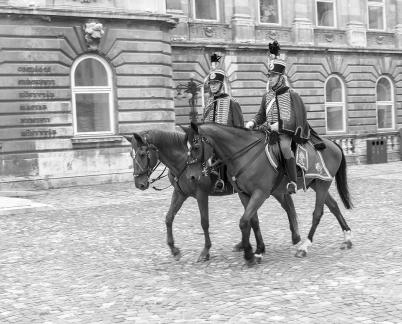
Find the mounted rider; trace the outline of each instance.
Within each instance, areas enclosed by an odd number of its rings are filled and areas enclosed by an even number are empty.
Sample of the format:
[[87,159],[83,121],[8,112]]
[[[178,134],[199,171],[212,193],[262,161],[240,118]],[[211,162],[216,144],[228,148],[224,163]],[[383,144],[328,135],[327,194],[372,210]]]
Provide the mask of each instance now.
[[[211,57],[211,70],[205,79],[203,88],[208,90],[208,96],[204,108],[202,121],[222,124],[233,127],[244,127],[244,120],[241,108],[239,104],[230,94],[230,89],[228,77],[222,67],[218,67],[221,57],[214,53]],[[215,171],[213,171],[218,177],[214,187],[214,192],[223,192],[230,189],[224,184],[229,182],[226,176],[226,165],[218,165]]]
[[214,53],[211,57],[211,65],[212,69],[205,79],[203,88],[208,89],[208,98],[204,107],[202,122],[213,122],[230,126],[244,126],[244,121],[242,111],[239,104],[230,94],[230,89],[228,79],[225,71],[221,68],[217,68],[217,66],[221,57]]
[[292,141],[299,143],[305,143],[314,136],[315,140],[313,143],[317,149],[323,149],[325,146],[309,125],[306,118],[306,110],[302,100],[299,95],[288,87],[284,76],[286,65],[284,61],[279,56],[280,45],[275,41],[269,44],[269,50],[272,56],[269,59],[267,92],[263,95],[260,108],[255,117],[246,124],[246,128],[253,128],[265,124],[270,131],[279,132],[279,142],[282,154],[285,160],[285,166],[289,181],[287,187],[288,193],[296,193],[297,189],[297,174],[295,158],[292,148]]

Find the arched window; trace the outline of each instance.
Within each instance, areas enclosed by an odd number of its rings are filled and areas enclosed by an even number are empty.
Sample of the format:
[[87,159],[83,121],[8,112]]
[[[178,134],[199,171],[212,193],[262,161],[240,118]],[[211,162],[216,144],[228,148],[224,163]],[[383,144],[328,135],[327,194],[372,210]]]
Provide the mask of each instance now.
[[346,124],[345,119],[346,114],[345,109],[345,92],[343,83],[341,79],[337,76],[334,75],[329,77],[325,83],[325,104],[326,126],[327,132],[346,132]]
[[393,129],[395,124],[394,121],[394,99],[393,86],[391,80],[387,77],[382,76],[378,79],[376,87],[376,100],[377,120],[377,124],[378,130],[387,129]]
[[89,135],[110,134],[114,134],[114,103],[112,81],[112,72],[107,62],[99,56],[93,55],[84,55],[75,61],[72,67],[71,77],[72,91],[72,99],[74,135]]

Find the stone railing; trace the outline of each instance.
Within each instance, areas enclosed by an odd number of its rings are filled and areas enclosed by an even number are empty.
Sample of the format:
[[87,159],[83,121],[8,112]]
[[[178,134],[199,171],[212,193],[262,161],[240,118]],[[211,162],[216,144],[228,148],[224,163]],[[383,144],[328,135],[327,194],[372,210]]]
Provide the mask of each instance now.
[[[342,147],[348,162],[352,164],[358,164],[375,163],[375,156],[374,159],[374,163],[372,157],[368,159],[369,154],[383,154],[383,157],[376,157],[382,162],[398,161],[402,158],[401,149],[401,136],[402,130],[400,131],[391,131],[378,133],[335,135],[324,135],[323,137],[333,140]],[[375,153],[369,151],[372,144],[380,146]]]

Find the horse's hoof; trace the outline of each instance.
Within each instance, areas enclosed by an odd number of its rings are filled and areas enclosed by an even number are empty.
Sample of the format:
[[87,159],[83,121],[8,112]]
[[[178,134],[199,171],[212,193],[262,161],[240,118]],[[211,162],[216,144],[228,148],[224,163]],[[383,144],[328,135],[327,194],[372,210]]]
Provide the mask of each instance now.
[[247,260],[246,258],[245,262],[246,260],[246,266],[248,267],[252,267],[256,265],[257,263],[257,261],[255,257],[251,258],[253,259]]
[[173,249],[172,250],[172,254],[175,260],[177,261],[181,259],[181,253],[180,249],[176,248],[175,248]]
[[261,253],[262,254],[255,253],[254,256],[256,260],[256,261],[259,265],[261,263],[263,258],[263,254]]
[[341,245],[340,249],[344,250],[347,249],[351,249],[353,245],[351,241],[345,241],[347,242],[343,242]]
[[209,260],[210,259],[210,255],[209,253],[205,255],[203,255],[201,254],[198,259],[197,262],[201,262],[202,261],[204,262]]
[[235,245],[234,246],[232,250],[234,252],[242,252],[244,250],[242,244],[243,243],[239,243]]
[[302,258],[307,256],[307,252],[303,250],[298,250],[295,255],[295,257]]

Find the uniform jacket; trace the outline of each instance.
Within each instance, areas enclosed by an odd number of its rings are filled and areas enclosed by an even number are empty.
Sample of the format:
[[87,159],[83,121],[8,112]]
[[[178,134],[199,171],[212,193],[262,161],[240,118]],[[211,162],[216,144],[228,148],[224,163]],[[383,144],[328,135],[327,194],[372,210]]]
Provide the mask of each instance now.
[[[269,92],[266,92],[263,96],[259,110],[253,119],[255,125],[261,125],[266,122],[270,125],[278,120],[278,128],[280,133],[284,133],[289,135],[297,142],[306,142],[310,137],[310,128],[306,116],[306,110],[303,102],[298,94],[287,87],[283,87],[276,92],[274,96],[269,96]],[[272,106],[272,107],[267,119],[267,108]],[[272,109],[276,109],[276,113],[272,115]],[[272,97],[271,101],[267,103],[267,98]]]
[[222,94],[217,96],[210,99],[204,109],[203,118],[205,122],[213,122],[230,126],[244,126],[244,121],[242,111],[238,102],[227,94]]

